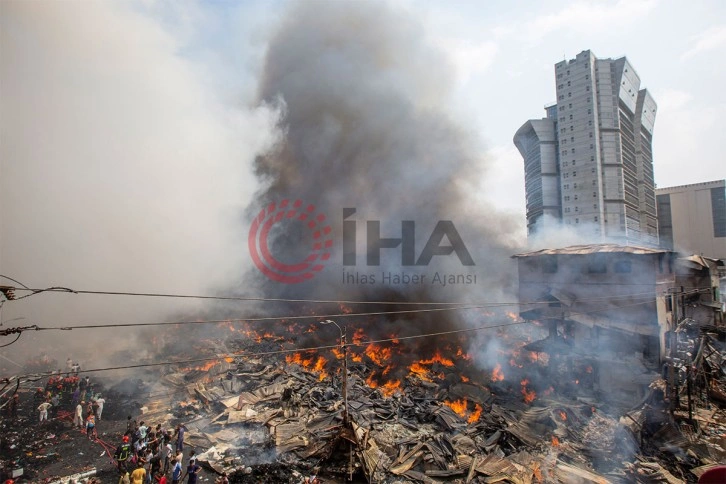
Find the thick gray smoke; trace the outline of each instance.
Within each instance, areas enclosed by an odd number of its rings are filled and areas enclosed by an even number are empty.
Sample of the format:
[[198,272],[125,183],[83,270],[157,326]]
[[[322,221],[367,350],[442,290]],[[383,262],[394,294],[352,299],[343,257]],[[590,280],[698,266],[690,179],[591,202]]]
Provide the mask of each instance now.
[[[75,289],[196,294],[208,293],[211,286],[235,279],[245,261],[245,235],[238,218],[257,185],[249,169],[256,153],[270,142],[275,113],[263,108],[248,110],[229,104],[206,76],[203,62],[183,56],[186,39],[131,3],[91,2],[7,2],[0,2],[0,139],[0,271],[31,287],[65,286]],[[191,313],[198,304],[168,299],[103,297],[66,294],[40,294],[21,301],[5,303],[0,317],[11,326],[158,322],[181,312]],[[106,348],[134,347],[136,357],[142,356],[133,330],[109,329],[88,331],[24,333],[18,342],[2,350],[0,369],[17,372],[18,366],[7,359],[21,362],[44,351],[63,363],[69,357],[80,359],[88,366],[102,366]],[[182,4],[174,4],[190,22],[199,19]],[[15,284],[3,279],[0,284]]]
[[[257,282],[264,285],[266,294],[304,295],[329,298],[343,296],[358,299],[374,294],[420,300],[468,300],[501,299],[512,286],[510,256],[515,250],[506,242],[519,224],[497,214],[495,207],[477,205],[471,187],[487,174],[487,161],[478,138],[450,118],[448,109],[454,71],[446,58],[429,43],[422,25],[409,13],[378,2],[299,2],[290,9],[270,43],[259,91],[260,102],[284,106],[280,128],[285,135],[275,149],[257,159],[255,167],[263,185],[249,214],[254,216],[271,203],[298,199],[314,205],[328,217],[337,245],[324,270],[309,282],[286,286],[260,277]],[[381,237],[401,238],[401,220],[416,222],[416,256],[420,253],[438,221],[451,219],[476,264],[466,268],[455,254],[435,257],[427,267],[401,266],[401,247],[381,250],[381,266],[371,266],[366,264],[366,220],[379,220]],[[345,220],[356,220],[358,237],[356,266],[344,266],[341,248],[344,208],[355,208],[355,214]],[[304,233],[291,235],[292,229],[280,231],[269,245],[283,258],[292,253],[291,259],[300,261],[299,246],[304,243]],[[476,274],[476,283],[453,287],[431,284],[435,272]],[[385,284],[380,273],[384,271],[425,274],[427,284]],[[345,272],[377,276],[373,285],[345,281]],[[445,237],[440,245],[449,245]]]

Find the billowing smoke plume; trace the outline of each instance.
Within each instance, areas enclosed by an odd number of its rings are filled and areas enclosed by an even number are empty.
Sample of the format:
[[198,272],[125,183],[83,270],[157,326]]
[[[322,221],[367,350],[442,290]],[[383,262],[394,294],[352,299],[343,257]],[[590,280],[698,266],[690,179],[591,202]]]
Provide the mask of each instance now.
[[[473,188],[487,173],[487,160],[478,138],[449,116],[450,92],[455,74],[446,57],[429,42],[425,31],[414,15],[379,2],[298,2],[288,11],[269,44],[259,91],[260,103],[281,106],[280,142],[254,164],[262,186],[249,210],[249,218],[266,219],[278,211],[283,220],[272,226],[267,244],[276,259],[289,264],[302,261],[311,245],[309,232],[296,216],[308,204],[315,205],[315,214],[324,213],[332,232],[331,256],[310,280],[294,284],[274,282],[254,270],[245,287],[255,287],[268,297],[337,300],[404,302],[472,302],[516,300],[516,268],[509,257],[517,251],[508,242],[521,223],[497,214],[496,207],[479,205]],[[450,221],[475,264],[466,266],[463,251],[434,256],[428,264],[403,264],[404,244],[373,251],[380,254],[380,265],[368,264],[367,221],[379,221],[381,238],[402,238],[402,221],[415,221],[415,256],[416,262],[438,221]],[[339,319],[351,331],[359,327],[372,339],[398,334],[419,334],[487,324],[481,311],[454,311]],[[265,306],[270,314],[325,314],[342,310],[337,306],[289,307],[278,304]],[[433,355],[436,350],[456,352],[434,337],[414,341],[404,353]],[[355,261],[344,261],[344,223],[356,227]],[[352,312],[407,310],[411,305],[350,305]],[[280,207],[285,199],[290,210],[297,199],[303,203],[293,218],[286,222],[287,212]],[[465,283],[444,285],[437,277],[464,276]],[[419,275],[420,282],[396,282],[391,275]],[[455,246],[449,232],[440,241],[440,246]],[[303,347],[302,338],[323,338],[307,332],[295,339]],[[408,372],[405,357],[399,357],[399,371]]]
[[[497,215],[495,207],[476,205],[472,187],[479,178],[488,176],[486,159],[476,137],[450,119],[448,105],[454,70],[445,57],[429,43],[423,28],[411,14],[377,2],[300,2],[290,9],[270,43],[259,91],[261,103],[281,105],[284,112],[280,126],[284,136],[274,150],[257,159],[255,167],[263,185],[249,214],[253,217],[270,204],[287,200],[313,204],[327,216],[337,244],[324,270],[309,282],[287,286],[258,277],[257,284],[265,285],[265,294],[305,295],[333,299],[342,296],[358,299],[368,296],[395,293],[408,300],[477,300],[501,298],[511,286],[510,256],[514,250],[505,243],[517,223]],[[416,222],[416,254],[417,258],[439,220],[451,220],[476,265],[467,268],[456,254],[434,257],[427,267],[402,266],[402,247],[381,249],[381,266],[368,266],[366,256],[366,220],[380,221],[380,237],[401,238],[401,221],[408,220]],[[345,220],[357,222],[357,264],[344,266],[341,248],[344,208],[353,208],[356,212]],[[290,254],[299,261],[302,236],[291,229],[281,231],[269,244],[282,257]],[[476,283],[454,287],[431,284],[434,272],[477,274]],[[425,284],[387,284],[380,275],[384,271],[426,274]],[[346,281],[343,273],[375,274],[375,284]]]

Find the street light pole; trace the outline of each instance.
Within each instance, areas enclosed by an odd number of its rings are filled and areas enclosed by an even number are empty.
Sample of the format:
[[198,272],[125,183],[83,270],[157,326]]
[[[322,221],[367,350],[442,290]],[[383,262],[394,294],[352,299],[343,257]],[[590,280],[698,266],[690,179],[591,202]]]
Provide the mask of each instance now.
[[347,424],[349,420],[348,406],[347,383],[348,374],[347,355],[346,335],[346,331],[339,326],[335,321],[327,320],[320,323],[322,324],[334,324],[339,329],[340,335],[340,343],[343,354],[343,385],[342,392],[344,403],[344,423]]

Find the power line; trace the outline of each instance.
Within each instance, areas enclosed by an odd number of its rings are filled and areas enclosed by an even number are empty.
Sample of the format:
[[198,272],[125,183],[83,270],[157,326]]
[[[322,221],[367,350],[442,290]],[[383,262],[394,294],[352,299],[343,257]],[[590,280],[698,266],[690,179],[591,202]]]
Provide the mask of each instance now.
[[[470,303],[452,302],[441,302],[381,301],[340,300],[296,299],[230,296],[189,295],[185,294],[159,293],[132,292],[112,291],[90,290],[75,290],[65,287],[58,286],[46,288],[29,288],[25,286],[22,288],[13,288],[17,291],[30,291],[30,293],[15,299],[18,300],[29,297],[33,295],[45,292],[69,292],[75,294],[98,295],[125,296],[171,298],[211,300],[245,301],[250,302],[274,302],[297,303],[330,304],[350,304],[403,305],[465,305]],[[509,303],[494,303],[497,304],[518,304],[514,302]]]
[[[88,324],[67,325],[56,327],[41,327],[35,326],[30,328],[39,331],[59,330],[66,331],[77,329],[94,329],[107,328],[161,326],[172,325],[191,325],[271,321],[292,320],[342,318],[397,315],[416,314],[491,308],[491,306],[481,305],[474,305],[470,306],[460,306],[437,308],[366,312],[347,312],[318,315],[299,315],[233,318],[195,321],[180,321],[136,323]],[[648,299],[644,302],[650,302],[653,297],[652,293],[643,293],[643,296],[636,297],[632,294],[623,295],[618,297],[594,298],[578,301],[579,303],[623,298],[634,299]],[[538,301],[534,303],[522,303],[521,306],[534,305],[550,305],[553,301]]]
[[[30,293],[13,299],[20,300],[43,292],[58,292],[91,295],[127,296],[144,297],[190,299],[211,300],[242,301],[247,302],[274,302],[320,304],[348,304],[381,305],[467,305],[472,303],[446,301],[442,302],[422,301],[389,301],[306,299],[272,298],[258,297],[228,296],[193,295],[185,294],[114,291],[90,290],[75,290],[71,288],[60,286],[56,286],[45,288],[29,288],[23,284],[23,288],[12,288],[17,291],[30,291]],[[668,282],[645,283],[587,282],[577,282],[577,285],[592,285],[643,286],[664,285]],[[527,282],[523,284],[539,284],[554,285],[573,284],[570,282],[544,281]],[[508,302],[476,303],[474,304],[497,306],[523,304],[519,302]]]
[[[328,350],[340,347],[339,344],[300,348],[295,348],[261,352],[246,352],[217,355],[213,357],[199,358],[177,361],[169,361],[93,369],[81,370],[80,373],[89,373],[161,366],[170,365],[179,365],[222,360],[228,358],[241,358],[296,353],[301,353],[313,351]],[[368,341],[364,343],[347,343],[346,346],[364,347],[370,344],[431,337],[437,337],[448,335],[527,324],[533,324],[533,321],[518,321],[471,328],[465,328],[440,332],[426,333],[420,335],[402,336],[386,339]],[[54,372],[25,375],[17,378],[52,376]],[[607,307],[602,309],[570,314],[586,314],[619,308]],[[627,307],[651,303],[646,301],[621,307]],[[539,320],[562,319],[558,317],[539,318]],[[320,320],[326,316],[317,316]]]

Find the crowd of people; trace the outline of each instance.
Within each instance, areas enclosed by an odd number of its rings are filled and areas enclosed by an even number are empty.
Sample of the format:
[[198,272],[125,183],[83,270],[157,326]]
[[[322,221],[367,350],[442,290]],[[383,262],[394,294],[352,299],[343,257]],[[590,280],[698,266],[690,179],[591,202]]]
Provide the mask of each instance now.
[[[162,424],[150,425],[143,421],[138,422],[128,415],[125,432],[113,455],[119,474],[119,484],[176,484],[184,482],[188,484],[197,484],[201,468],[197,463],[195,449],[190,449],[185,459],[185,435],[188,429],[180,423],[173,428],[165,428]],[[41,425],[51,418],[72,419],[73,428],[79,429],[89,440],[98,440],[97,424],[101,421],[106,400],[96,388],[88,376],[83,377],[79,376],[80,366],[68,359],[67,370],[64,374],[59,370],[49,377],[44,387],[38,387],[33,395],[31,412],[38,412],[38,421]],[[7,405],[7,416],[16,420],[19,404],[19,396],[17,392],[10,396]],[[228,484],[228,477],[224,474],[215,480],[216,484]],[[67,413],[58,415],[64,409]]]
[[[120,476],[118,484],[149,484],[153,483],[166,484],[170,482],[174,484],[181,483],[186,479],[187,484],[196,484],[201,468],[197,463],[195,450],[191,449],[187,459],[188,464],[184,467],[184,439],[187,428],[181,424],[175,427],[173,431],[158,424],[156,426],[148,425],[144,421],[138,422],[128,416],[126,431],[114,454]],[[223,475],[217,482],[221,484],[228,484],[227,476]]]
[[31,410],[37,411],[39,416],[37,421],[41,424],[51,418],[57,417],[59,411],[64,409],[74,413],[74,426],[85,429],[89,439],[95,435],[96,422],[101,420],[106,399],[99,393],[95,391],[94,386],[89,377],[82,378],[72,371],[79,369],[78,364],[74,364],[70,367],[74,370],[65,374],[58,372],[50,376],[44,388],[39,387],[34,394]]

